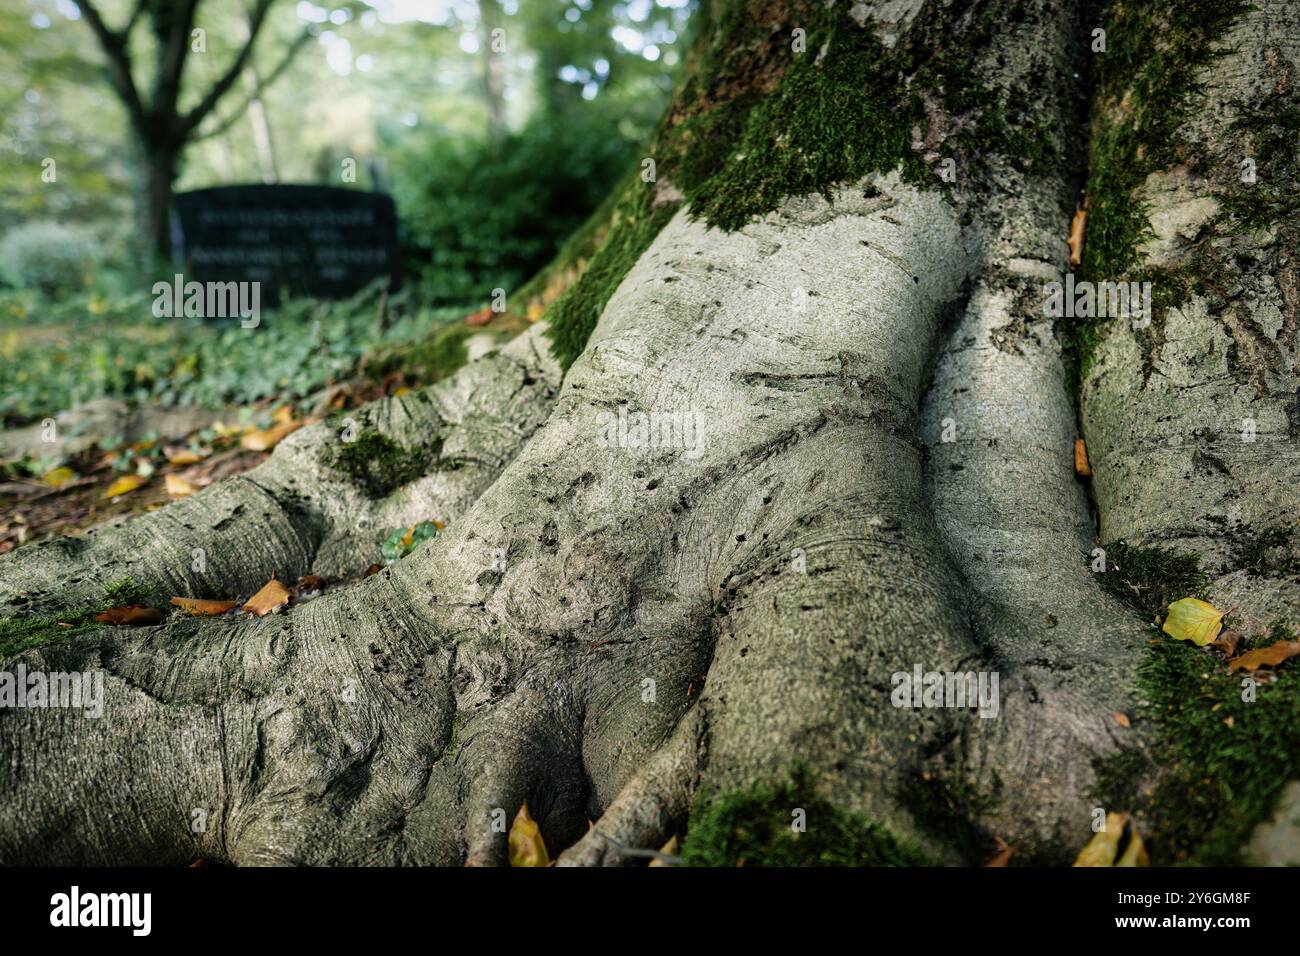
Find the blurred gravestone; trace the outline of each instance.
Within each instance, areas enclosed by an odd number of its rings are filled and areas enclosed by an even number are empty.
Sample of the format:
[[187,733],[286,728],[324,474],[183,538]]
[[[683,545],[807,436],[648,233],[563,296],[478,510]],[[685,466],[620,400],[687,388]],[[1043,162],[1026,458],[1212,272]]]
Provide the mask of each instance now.
[[244,281],[261,283],[262,303],[275,303],[283,291],[331,299],[349,296],[381,276],[397,277],[396,216],[392,199],[387,195],[333,187],[298,185],[246,185],[204,189],[175,195],[175,247],[185,267],[185,281],[212,282]]

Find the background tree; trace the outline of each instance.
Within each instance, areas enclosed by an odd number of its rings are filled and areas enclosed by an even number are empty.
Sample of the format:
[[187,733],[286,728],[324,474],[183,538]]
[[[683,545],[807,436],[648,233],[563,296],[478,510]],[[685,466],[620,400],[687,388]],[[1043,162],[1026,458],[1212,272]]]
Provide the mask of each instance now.
[[[123,24],[111,26],[92,0],[76,1],[105,58],[109,82],[126,112],[138,157],[137,237],[148,251],[163,258],[170,256],[170,212],[173,187],[181,154],[204,122],[244,74],[275,0],[256,0],[248,14],[246,28],[236,35],[233,58],[215,80],[197,96],[183,100],[186,65],[193,53],[206,53],[208,40],[218,41],[222,34],[199,21],[200,0],[137,0]],[[153,44],[154,66],[144,95],[136,79],[138,68],[132,50],[132,33],[142,21]],[[262,90],[284,70],[312,34],[309,27],[283,53],[282,59],[258,85]]]

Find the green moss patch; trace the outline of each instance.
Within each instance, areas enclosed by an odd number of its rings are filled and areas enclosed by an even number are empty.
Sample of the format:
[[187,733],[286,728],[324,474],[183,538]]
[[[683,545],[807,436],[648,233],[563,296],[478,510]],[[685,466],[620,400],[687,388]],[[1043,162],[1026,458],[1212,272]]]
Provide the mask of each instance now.
[[566,370],[582,351],[608,301],[627,273],[676,211],[679,203],[674,201],[655,205],[655,187],[634,174],[625,180],[612,213],[608,230],[579,278],[562,293],[546,313],[552,354]]
[[36,616],[0,618],[0,660],[8,659],[26,650],[108,626],[94,620],[96,615],[107,609],[144,603],[147,596],[143,588],[127,577],[106,586],[104,599],[98,607],[51,616]]
[[937,844],[953,851],[969,864],[978,865],[990,857],[996,850],[996,842],[973,821],[995,805],[1001,788],[998,782],[989,793],[951,775],[931,773],[911,775],[899,795],[900,802],[908,809],[919,828]]
[[342,443],[330,458],[330,466],[345,474],[372,498],[380,498],[421,476],[425,471],[429,456],[422,451],[409,449],[382,433],[367,430],[357,435],[353,441]]
[[[1164,290],[1155,280],[1175,277],[1136,276],[1139,245],[1153,237],[1147,204],[1135,193],[1150,174],[1192,159],[1177,131],[1193,109],[1200,89],[1196,74],[1227,51],[1215,46],[1250,8],[1246,0],[1193,0],[1175,5],[1146,0],[1125,0],[1107,5],[1102,19],[1109,50],[1096,55],[1097,71],[1086,191],[1089,213],[1081,272],[1082,278],[1093,282],[1153,280],[1153,295],[1164,297],[1153,305],[1152,335],[1158,333],[1168,308],[1185,299],[1171,295],[1183,282]],[[1081,378],[1087,376],[1103,331],[1097,326],[1108,319],[1080,319],[1069,332]]]
[[[918,849],[858,815],[838,808],[818,794],[806,769],[796,766],[784,780],[743,790],[699,797],[692,808],[690,824],[682,855],[685,865],[770,867],[791,866],[906,866],[927,865],[929,861]],[[805,832],[795,832],[796,810],[804,811]]]
[[[1153,720],[1159,734],[1153,764],[1159,770],[1146,812],[1151,821],[1151,848],[1156,861],[1217,865],[1239,865],[1254,825],[1269,817],[1285,783],[1300,776],[1300,672],[1292,664],[1281,667],[1272,683],[1254,686],[1254,701],[1243,700],[1245,674],[1229,674],[1222,658],[1212,652],[1166,638],[1152,646],[1139,676],[1146,703],[1138,717]],[[1243,642],[1243,650],[1269,645],[1279,638],[1281,630]]]
[[1200,567],[1200,555],[1168,549],[1130,546],[1120,540],[1104,545],[1106,570],[1094,572],[1101,587],[1142,614],[1147,620],[1151,620],[1173,601],[1186,597],[1206,598],[1207,577]]

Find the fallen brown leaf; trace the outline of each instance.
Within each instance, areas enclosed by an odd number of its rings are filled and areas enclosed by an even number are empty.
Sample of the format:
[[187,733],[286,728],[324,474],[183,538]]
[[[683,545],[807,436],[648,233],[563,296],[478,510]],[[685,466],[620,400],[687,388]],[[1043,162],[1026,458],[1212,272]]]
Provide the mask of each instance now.
[[1074,449],[1074,463],[1077,476],[1088,477],[1092,474],[1087,456],[1086,447],[1084,439],[1080,438],[1075,440]]
[[481,326],[487,324],[491,319],[493,315],[493,310],[489,307],[485,307],[465,317],[465,324],[473,326]]
[[659,850],[660,856],[652,858],[648,865],[651,867],[671,867],[677,865],[664,857],[677,857],[679,853],[679,841],[677,836],[673,835]]
[[251,612],[259,616],[263,616],[287,604],[290,599],[290,593],[281,582],[273,578],[243,605],[242,610]]
[[169,603],[181,608],[188,614],[198,616],[212,616],[225,613],[235,607],[238,602],[232,601],[198,599],[178,597],[172,597]]
[[1087,216],[1087,210],[1081,207],[1077,209],[1071,224],[1070,234],[1067,241],[1070,252],[1070,266],[1077,266],[1081,264]]
[[1262,667],[1276,667],[1287,660],[1300,654],[1300,641],[1279,641],[1270,646],[1250,651],[1235,658],[1229,662],[1229,671],[1233,672],[1243,669],[1253,670]]
[[1015,852],[1014,847],[1007,844],[1000,838],[996,840],[1000,849],[995,855],[984,864],[984,868],[996,868],[1007,867]]
[[156,608],[132,605],[108,608],[95,616],[95,621],[119,625],[140,626],[158,624],[163,620],[163,612]]
[[1225,656],[1230,658],[1235,654],[1242,637],[1240,633],[1234,630],[1229,629],[1221,632],[1218,638],[1209,645],[1207,645],[1222,652]]
[[300,577],[297,582],[297,590],[301,593],[305,593],[322,590],[325,586],[325,581],[321,576],[314,574],[308,574]]
[[[1150,865],[1145,846],[1130,816],[1126,813],[1111,812],[1106,815],[1105,829],[1096,833],[1079,854],[1073,866],[1078,867],[1145,867]],[[1118,852],[1122,843],[1124,847],[1123,853]]]
[[177,466],[185,466],[198,463],[206,456],[186,448],[176,448],[168,447],[164,449],[164,454],[170,463]]

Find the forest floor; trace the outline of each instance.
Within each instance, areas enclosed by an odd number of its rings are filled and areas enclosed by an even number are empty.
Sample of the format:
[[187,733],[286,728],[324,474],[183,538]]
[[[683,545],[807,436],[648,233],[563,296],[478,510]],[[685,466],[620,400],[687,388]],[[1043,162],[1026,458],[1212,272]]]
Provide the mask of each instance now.
[[296,300],[269,314],[257,336],[235,325],[155,319],[141,297],[108,298],[92,293],[54,298],[13,292],[0,294],[0,516],[0,554],[53,535],[72,534],[151,510],[262,463],[281,439],[312,420],[432,383],[453,373],[469,359],[518,333],[528,321],[512,315],[419,306],[419,290],[407,290],[389,298],[371,288],[344,302]]

